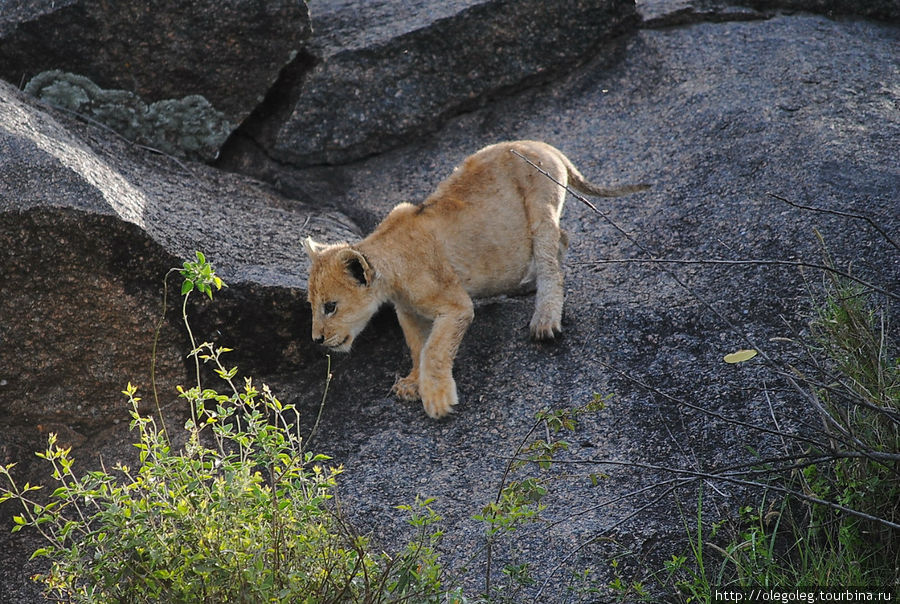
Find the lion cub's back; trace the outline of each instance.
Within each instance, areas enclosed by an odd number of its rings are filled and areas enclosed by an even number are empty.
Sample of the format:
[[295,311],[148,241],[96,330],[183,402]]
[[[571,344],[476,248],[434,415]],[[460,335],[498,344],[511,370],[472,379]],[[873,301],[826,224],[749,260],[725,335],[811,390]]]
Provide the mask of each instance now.
[[525,196],[529,194],[529,172],[524,173],[514,160],[522,160],[508,152],[508,143],[489,147],[466,159],[462,165],[454,171],[420,207],[420,211],[467,291],[474,296],[488,296],[517,290],[528,273],[532,258],[531,231],[525,209]]

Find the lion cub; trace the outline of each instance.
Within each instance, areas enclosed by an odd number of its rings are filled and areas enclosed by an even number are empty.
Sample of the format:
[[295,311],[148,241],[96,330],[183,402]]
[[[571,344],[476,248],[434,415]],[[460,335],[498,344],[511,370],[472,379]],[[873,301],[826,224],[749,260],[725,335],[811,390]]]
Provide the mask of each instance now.
[[307,296],[312,308],[312,340],[333,350],[345,353],[382,303],[390,302],[394,307],[413,360],[411,373],[394,384],[392,391],[404,400],[422,400],[426,413],[433,418],[444,417],[459,400],[451,370],[460,342],[474,316],[472,298],[536,290],[535,310],[530,322],[530,334],[536,339],[552,338],[560,332],[564,292],[561,262],[569,241],[559,223],[566,190],[511,151],[520,153],[560,183],[594,196],[611,197],[643,190],[645,185],[606,189],[589,183],[559,150],[543,142],[523,141],[492,144],[469,157],[419,206],[399,203],[370,235],[356,244],[323,245],[307,238],[303,245],[311,261]]

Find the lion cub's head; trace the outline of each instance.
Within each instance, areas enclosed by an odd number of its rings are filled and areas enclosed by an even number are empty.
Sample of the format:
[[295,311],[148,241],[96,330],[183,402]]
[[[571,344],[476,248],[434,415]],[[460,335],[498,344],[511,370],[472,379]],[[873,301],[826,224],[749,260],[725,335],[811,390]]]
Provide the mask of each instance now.
[[303,244],[311,263],[308,287],[308,298],[312,312],[312,340],[340,353],[349,351],[354,340],[383,302],[372,287],[375,273],[364,256],[345,243],[330,245],[318,244],[308,237]]

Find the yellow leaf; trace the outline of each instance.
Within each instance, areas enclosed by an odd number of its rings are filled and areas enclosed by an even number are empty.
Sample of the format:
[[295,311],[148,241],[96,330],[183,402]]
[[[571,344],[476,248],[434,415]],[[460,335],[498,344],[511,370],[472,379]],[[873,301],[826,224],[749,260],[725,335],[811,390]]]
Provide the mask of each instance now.
[[757,355],[757,351],[753,349],[743,349],[724,356],[723,360],[727,363],[732,364],[740,363],[751,359]]

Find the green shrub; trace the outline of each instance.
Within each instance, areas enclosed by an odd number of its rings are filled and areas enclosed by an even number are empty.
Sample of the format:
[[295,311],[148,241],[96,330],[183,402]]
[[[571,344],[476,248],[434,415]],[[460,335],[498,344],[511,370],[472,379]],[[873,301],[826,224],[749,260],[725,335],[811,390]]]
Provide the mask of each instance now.
[[[237,368],[226,368],[221,359],[226,350],[203,342],[192,351],[197,368],[197,385],[178,391],[190,407],[192,416],[185,426],[187,441],[182,450],[173,451],[166,431],[138,410],[137,388],[129,384],[124,393],[131,407],[131,428],[137,432],[138,467],[120,465],[75,476],[70,449],[60,447],[52,434],[45,451],[37,455],[49,462],[56,486],[46,503],[37,503],[32,485],[17,486],[8,466],[0,469],[7,486],[0,487],[0,500],[17,499],[24,511],[14,518],[14,531],[30,526],[44,537],[45,544],[32,555],[50,558],[50,569],[39,577],[54,597],[73,602],[292,602],[427,602],[441,599],[441,570],[433,549],[442,534],[435,528],[440,519],[429,507],[431,500],[418,500],[414,506],[402,506],[416,531],[416,537],[395,556],[376,551],[366,538],[355,533],[327,503],[342,468],[328,465],[329,459],[305,449],[295,408],[280,402],[266,386],[258,387],[249,378],[236,382]],[[183,293],[186,299],[195,289],[209,296],[223,284],[199,252],[195,263],[185,263]],[[200,362],[209,364],[225,386],[224,394],[200,385]]]
[[818,383],[815,392],[831,450],[817,452],[834,456],[833,462],[807,467],[803,475],[806,488],[820,497],[865,514],[869,519],[820,506],[811,507],[810,526],[815,527],[815,537],[825,544],[827,552],[849,558],[850,579],[864,580],[866,584],[894,584],[900,581],[900,531],[877,520],[900,521],[900,361],[890,339],[889,323],[885,310],[875,308],[870,297],[860,285],[833,277],[829,284],[824,302],[818,307],[812,330],[827,378]]

